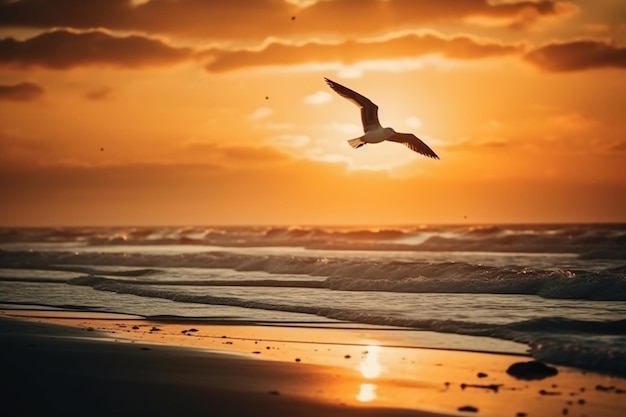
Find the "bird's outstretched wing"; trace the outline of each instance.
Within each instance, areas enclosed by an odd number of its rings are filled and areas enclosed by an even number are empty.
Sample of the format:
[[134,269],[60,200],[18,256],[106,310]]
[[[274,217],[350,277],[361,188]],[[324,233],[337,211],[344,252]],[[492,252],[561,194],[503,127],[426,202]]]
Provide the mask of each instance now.
[[344,86],[329,79],[324,78],[327,84],[339,95],[351,101],[361,108],[361,115],[363,127],[366,133],[371,129],[376,129],[381,127],[378,118],[378,106],[372,102],[372,101],[358,93]]
[[414,151],[421,154],[434,159],[439,159],[438,155],[427,145],[421,140],[412,134],[402,133],[395,133],[394,135],[390,136],[387,140],[404,144],[409,148]]

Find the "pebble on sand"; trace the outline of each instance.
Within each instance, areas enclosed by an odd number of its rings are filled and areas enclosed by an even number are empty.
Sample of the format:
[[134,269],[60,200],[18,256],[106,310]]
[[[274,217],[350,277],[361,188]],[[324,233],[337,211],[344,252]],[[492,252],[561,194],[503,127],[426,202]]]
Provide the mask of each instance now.
[[548,396],[552,396],[561,395],[561,393],[557,391],[549,391],[542,389],[539,392],[540,395]]
[[502,385],[503,384],[491,384],[487,385],[475,384],[470,384],[462,383],[460,386],[463,391],[467,388],[475,388],[491,390],[497,394],[499,390]]
[[467,412],[478,412],[478,408],[475,407],[470,405],[466,405],[468,406],[463,406],[458,408],[458,411]]
[[527,362],[520,362],[512,364],[505,372],[517,379],[526,380],[540,380],[549,377],[554,376],[558,374],[558,370],[541,362],[535,361],[531,361]]

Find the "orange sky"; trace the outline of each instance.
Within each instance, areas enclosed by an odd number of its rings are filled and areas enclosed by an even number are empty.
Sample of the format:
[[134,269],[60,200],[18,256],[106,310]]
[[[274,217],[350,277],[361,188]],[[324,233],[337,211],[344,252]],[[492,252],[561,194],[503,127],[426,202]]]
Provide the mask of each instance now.
[[[626,3],[622,0],[518,1],[512,0],[289,0],[47,0],[0,0],[0,225],[369,224],[384,224],[626,221]],[[381,124],[418,135],[440,155],[440,161],[424,158],[395,142],[352,149],[345,140],[361,135],[359,109],[327,88],[325,76],[363,93],[378,105]]]

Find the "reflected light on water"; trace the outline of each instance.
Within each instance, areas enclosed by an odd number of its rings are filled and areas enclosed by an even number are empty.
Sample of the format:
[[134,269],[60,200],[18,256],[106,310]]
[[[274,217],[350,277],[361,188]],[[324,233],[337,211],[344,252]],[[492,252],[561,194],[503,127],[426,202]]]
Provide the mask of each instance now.
[[375,384],[366,383],[360,385],[360,389],[358,395],[357,393],[356,399],[361,402],[371,402],[377,398],[376,392],[376,388],[377,388]]
[[367,346],[367,352],[364,356],[359,366],[359,370],[362,374],[364,378],[373,379],[379,376],[382,371],[382,368],[379,361],[379,356],[380,346]]

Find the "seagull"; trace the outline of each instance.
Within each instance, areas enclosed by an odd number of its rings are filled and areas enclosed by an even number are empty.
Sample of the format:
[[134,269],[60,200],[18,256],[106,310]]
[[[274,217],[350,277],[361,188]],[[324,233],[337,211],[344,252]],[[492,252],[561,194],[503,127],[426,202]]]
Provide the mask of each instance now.
[[361,108],[361,118],[365,135],[347,141],[354,148],[358,148],[368,143],[379,143],[386,140],[403,144],[412,150],[425,156],[435,159],[439,159],[438,155],[427,145],[421,140],[414,135],[409,133],[399,133],[388,127],[383,128],[378,119],[378,106],[369,99],[346,87],[327,78],[324,78],[327,84],[339,95],[351,101]]

